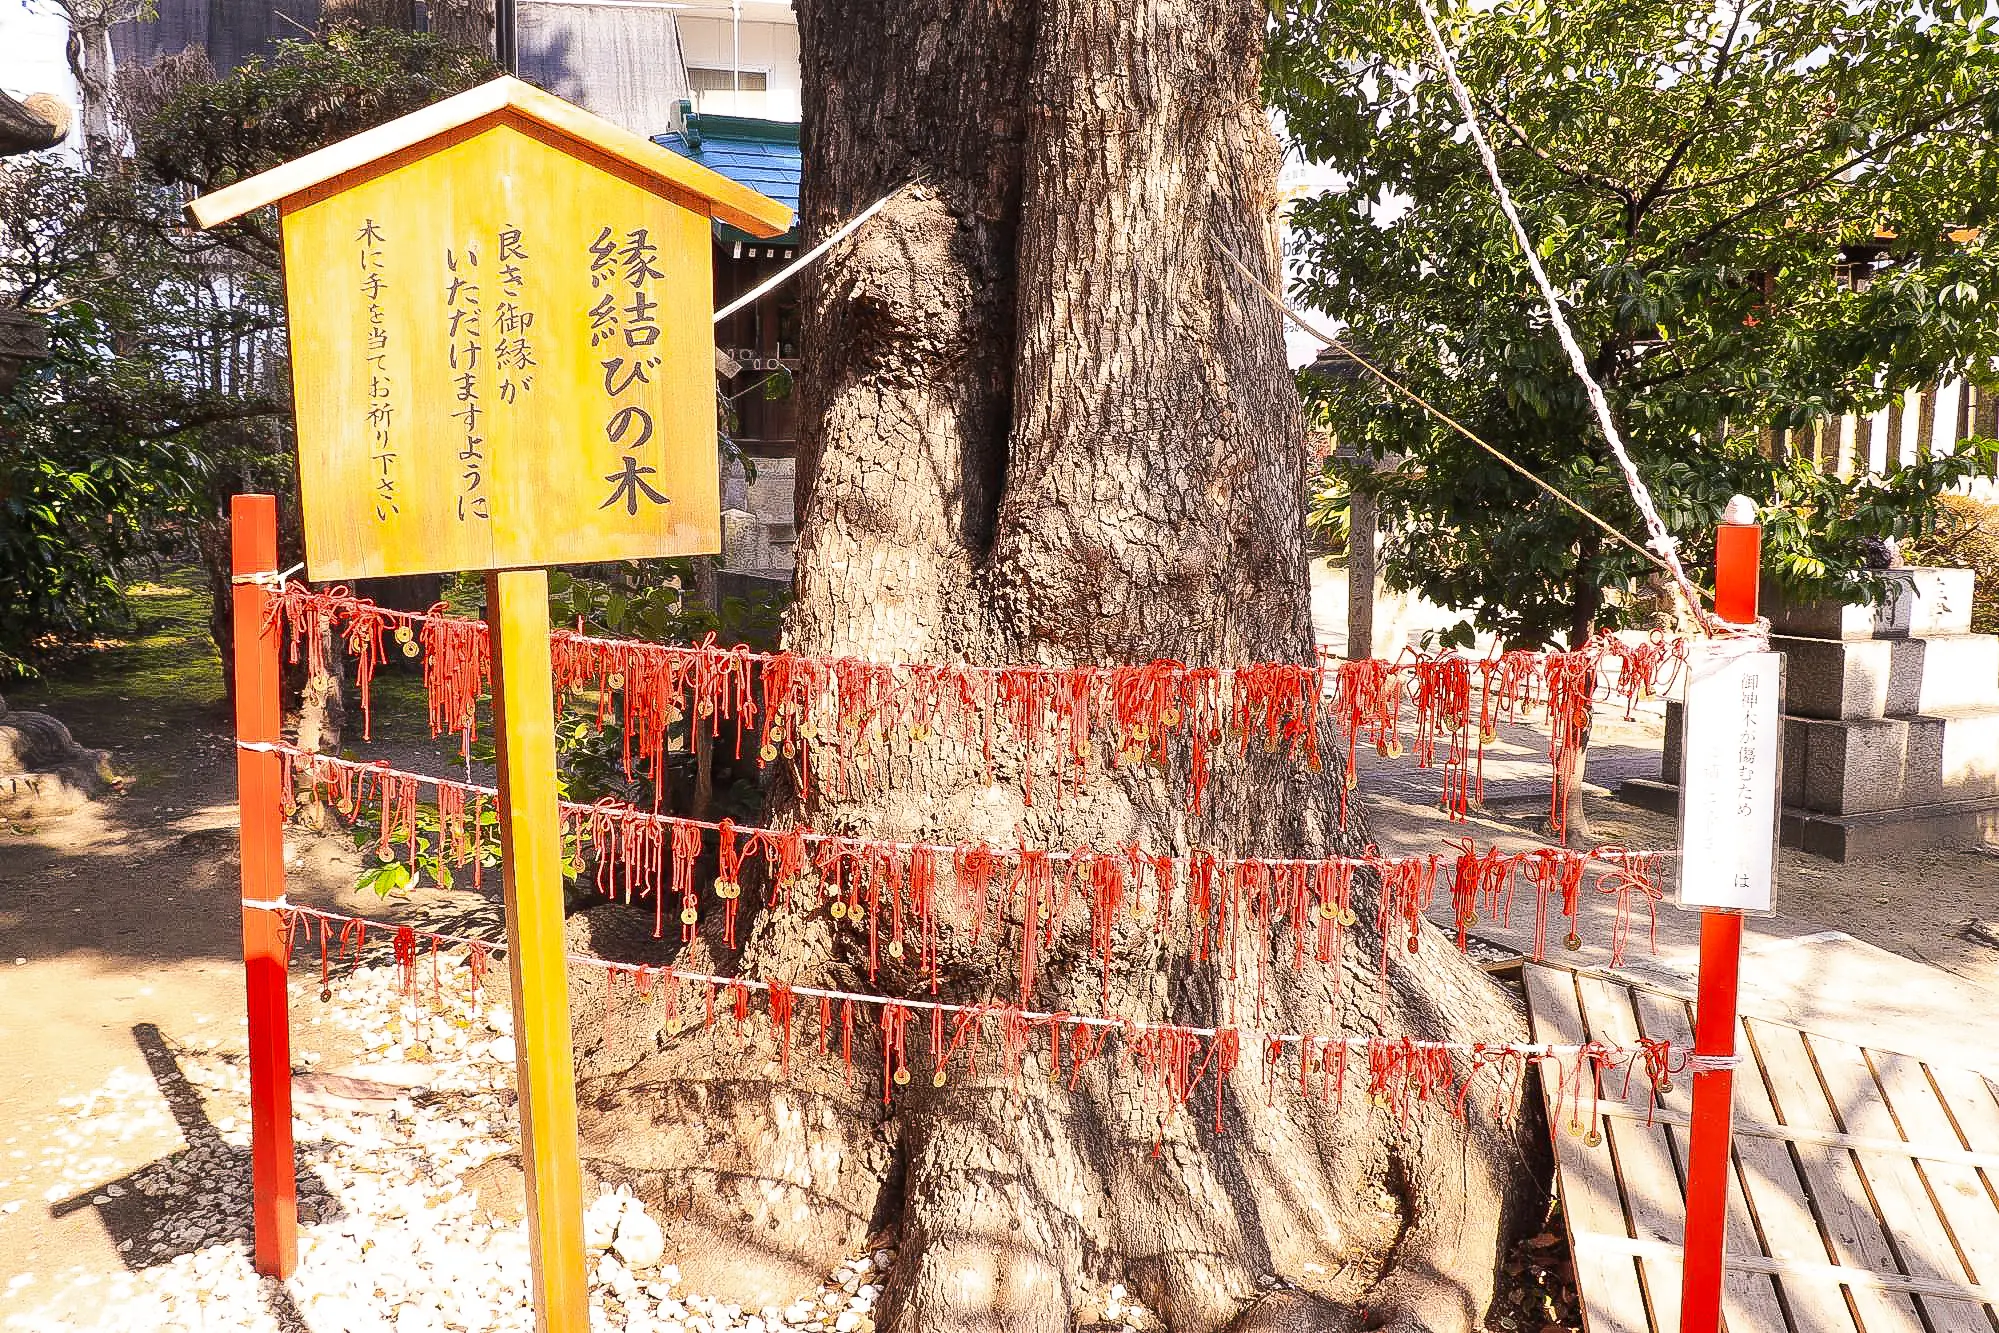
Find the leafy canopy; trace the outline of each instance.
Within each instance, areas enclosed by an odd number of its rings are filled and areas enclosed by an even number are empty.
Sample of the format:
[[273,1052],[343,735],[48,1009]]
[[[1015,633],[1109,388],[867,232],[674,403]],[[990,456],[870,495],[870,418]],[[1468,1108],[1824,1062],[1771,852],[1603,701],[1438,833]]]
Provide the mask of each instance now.
[[181,211],[186,198],[243,178],[471,86],[494,72],[485,56],[422,34],[339,26],[316,41],[282,43],[275,54],[218,80],[198,62],[176,59],[142,72],[126,89],[135,152],[91,175],[59,152],[15,160],[0,172],[0,298],[36,314],[48,331],[52,353],[0,394],[0,619],[0,678],[27,670],[64,646],[123,623],[123,580],[133,561],[155,554],[187,554],[229,490],[289,485],[288,387],[275,219],[263,215],[210,235],[188,230]]
[[[1705,561],[1720,508],[1738,490],[1767,505],[1765,544],[1779,578],[1803,594],[1855,596],[1874,586],[1861,570],[1865,540],[1924,532],[1938,492],[1994,461],[1990,443],[1874,478],[1843,480],[1805,458],[1765,456],[1758,433],[1882,407],[1901,391],[1961,373],[1986,376],[1999,325],[1999,250],[1991,231],[1999,193],[1999,23],[1984,0],[1878,3],[1873,0],[1445,0],[1441,20],[1517,203],[1650,489],[1692,564]],[[1640,526],[1433,59],[1415,0],[1296,0],[1275,20],[1265,78],[1295,151],[1336,171],[1338,188],[1297,203],[1294,214],[1296,288],[1402,382],[1628,534]],[[1616,618],[1618,596],[1650,568],[1455,432],[1367,378],[1315,377],[1307,391],[1327,425],[1387,470],[1351,469],[1336,481],[1376,489],[1390,536],[1389,576],[1514,641],[1549,642]]]

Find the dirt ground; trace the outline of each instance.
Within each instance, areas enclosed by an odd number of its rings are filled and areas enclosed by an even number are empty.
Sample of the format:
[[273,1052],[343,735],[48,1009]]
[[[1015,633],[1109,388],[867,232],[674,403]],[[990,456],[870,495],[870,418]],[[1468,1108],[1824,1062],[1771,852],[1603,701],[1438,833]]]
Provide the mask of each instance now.
[[[90,1202],[99,1186],[181,1147],[183,1130],[167,1114],[115,1140],[74,1144],[79,1099],[115,1076],[146,1076],[149,1041],[241,1053],[243,1021],[231,731],[201,596],[178,579],[137,590],[141,625],[128,644],[106,647],[53,678],[8,691],[10,706],[52,710],[88,745],[108,748],[125,787],[94,807],[41,825],[0,827],[0,1104],[9,1112],[0,1131],[0,1322],[33,1299],[38,1274],[57,1267],[116,1273],[122,1258]],[[1794,941],[1843,933],[1999,997],[1999,948],[1970,929],[1975,920],[1999,920],[1999,855],[1930,852],[1889,862],[1842,866],[1785,852],[1779,899]],[[1424,791],[1436,774],[1371,773],[1361,787],[1384,850],[1412,849],[1464,834],[1526,846],[1536,811],[1529,802],[1495,800],[1492,812],[1464,825],[1448,825]],[[295,900],[449,928],[454,918],[491,906],[427,889],[389,904],[351,888],[359,857],[339,839],[305,837],[292,848],[287,890]],[[393,757],[415,759],[427,748],[420,687],[412,677],[388,676],[377,689],[377,732],[406,739]],[[1672,822],[1599,797],[1590,808],[1603,840],[1650,847],[1669,845]],[[334,1034],[317,1032],[313,1004],[294,1004],[300,1044],[338,1052]],[[1530,1328],[1553,1313],[1548,1303],[1523,1297],[1509,1316]],[[1641,752],[1650,722],[1619,733],[1618,746]],[[1526,757],[1532,737],[1509,737]],[[1522,1271],[1538,1272],[1533,1254],[1525,1253]]]

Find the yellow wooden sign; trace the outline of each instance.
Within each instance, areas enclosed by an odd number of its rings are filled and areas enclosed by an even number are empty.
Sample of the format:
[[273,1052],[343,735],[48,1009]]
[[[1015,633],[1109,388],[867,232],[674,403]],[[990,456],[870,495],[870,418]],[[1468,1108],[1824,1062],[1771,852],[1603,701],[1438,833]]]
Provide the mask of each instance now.
[[590,1325],[565,955],[546,573],[538,565],[713,551],[719,544],[709,217],[764,236],[789,226],[788,208],[513,79],[501,79],[196,201],[189,209],[204,228],[275,203],[282,221],[308,574],[318,580],[485,568],[491,641],[506,915],[534,1305],[541,1333],[588,1333]]
[[507,568],[716,551],[720,533],[714,402],[710,216],[759,234],[777,234],[790,220],[784,206],[513,79],[501,79],[197,201],[191,210],[205,227],[273,202],[281,213],[308,575],[322,581],[439,571]]

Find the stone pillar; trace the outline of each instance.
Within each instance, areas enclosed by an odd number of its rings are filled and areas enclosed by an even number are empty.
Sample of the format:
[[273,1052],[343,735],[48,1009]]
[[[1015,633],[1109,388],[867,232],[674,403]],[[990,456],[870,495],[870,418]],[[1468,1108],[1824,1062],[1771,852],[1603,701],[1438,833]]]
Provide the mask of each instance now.
[[1348,614],[1347,657],[1355,660],[1373,656],[1374,621],[1378,579],[1377,563],[1378,545],[1376,501],[1372,495],[1355,492],[1350,497],[1350,528],[1348,538]]

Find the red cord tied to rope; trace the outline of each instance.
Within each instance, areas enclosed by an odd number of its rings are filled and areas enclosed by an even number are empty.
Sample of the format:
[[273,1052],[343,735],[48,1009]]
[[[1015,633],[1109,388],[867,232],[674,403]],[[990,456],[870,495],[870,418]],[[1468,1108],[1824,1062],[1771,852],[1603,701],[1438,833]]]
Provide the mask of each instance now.
[[[1035,782],[1052,775],[1058,804],[1108,763],[1172,763],[1177,749],[1187,756],[1189,810],[1202,810],[1212,775],[1209,751],[1227,736],[1318,769],[1320,696],[1331,693],[1334,718],[1346,730],[1348,784],[1357,783],[1356,746],[1365,736],[1385,758],[1399,757],[1402,698],[1414,694],[1420,763],[1444,768],[1444,808],[1459,816],[1482,785],[1482,760],[1501,720],[1525,716],[1543,688],[1551,709],[1550,759],[1558,765],[1555,818],[1559,825],[1573,777],[1561,774],[1562,758],[1585,741],[1588,712],[1612,680],[1628,712],[1670,680],[1685,656],[1686,642],[1658,634],[1637,642],[1601,635],[1571,653],[1510,652],[1487,660],[1406,650],[1399,660],[1254,663],[1227,669],[1174,662],[1072,667],[878,663],[764,652],[721,644],[664,645],[557,630],[550,639],[556,689],[591,695],[596,726],[621,722],[626,778],[650,773],[656,809],[664,800],[666,754],[681,724],[719,739],[725,717],[734,723],[736,755],[750,737],[758,764],[785,762],[802,797],[824,786],[840,797],[880,777],[891,736],[922,744],[937,736],[980,751],[991,779],[1000,743],[1016,746],[1024,798],[1032,804]],[[490,682],[490,644],[484,622],[432,608],[421,614],[384,609],[340,586],[321,592],[288,581],[270,593],[269,612],[290,633],[292,661],[304,654],[323,671],[329,638],[355,657],[365,732],[372,734],[372,679],[390,636],[406,656],[422,655],[433,734],[459,733],[469,754],[478,697]],[[1469,675],[1481,678],[1474,742]]]
[[714,886],[717,897],[724,902],[724,941],[726,946],[733,949],[736,944],[735,934],[739,902],[742,893],[741,864],[745,854],[755,848],[759,836],[753,833],[744,847],[739,848],[737,841],[738,831],[733,819],[723,818],[718,827],[718,876]]
[[[694,863],[702,849],[701,829],[689,824],[673,827],[671,839],[672,873],[672,894],[681,905],[679,915],[682,944],[691,943],[696,936],[699,918],[698,899],[693,870]],[[656,918],[656,939],[659,934],[659,923]]]
[[1538,961],[1546,957],[1547,931],[1552,911],[1557,911],[1568,920],[1570,928],[1564,939],[1564,948],[1573,951],[1581,949],[1582,940],[1577,930],[1581,888],[1587,862],[1581,853],[1566,848],[1541,848],[1522,854],[1520,860],[1522,872],[1533,887],[1535,905],[1534,958]]
[[1633,852],[1615,844],[1592,849],[1588,857],[1599,866],[1594,883],[1599,892],[1613,899],[1615,912],[1611,937],[1610,965],[1614,967],[1622,964],[1629,941],[1633,900],[1642,902],[1648,915],[1648,934],[1653,953],[1657,952],[1657,907],[1664,893],[1656,878],[1657,853]]

